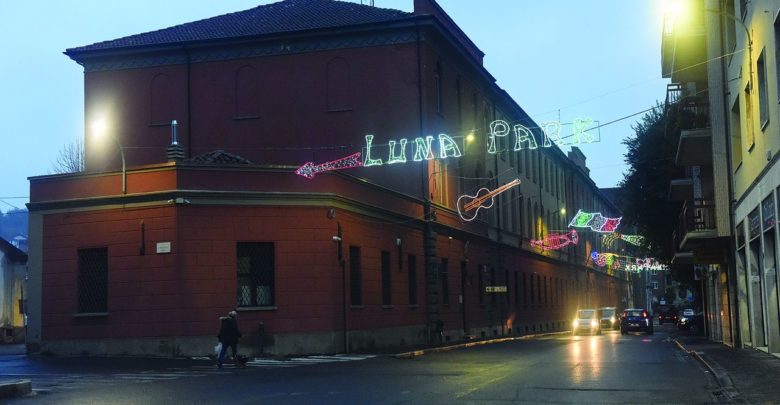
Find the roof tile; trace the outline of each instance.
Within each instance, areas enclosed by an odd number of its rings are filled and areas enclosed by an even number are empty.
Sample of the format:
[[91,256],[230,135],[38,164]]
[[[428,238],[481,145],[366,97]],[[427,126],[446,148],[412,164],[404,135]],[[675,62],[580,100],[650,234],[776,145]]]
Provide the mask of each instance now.
[[70,54],[88,51],[111,50],[127,48],[237,38],[353,25],[360,24],[392,21],[411,17],[412,13],[391,9],[381,8],[343,1],[331,0],[286,0],[279,2],[265,5],[242,11],[222,15],[145,33],[138,34],[85,46],[67,49],[65,54]]

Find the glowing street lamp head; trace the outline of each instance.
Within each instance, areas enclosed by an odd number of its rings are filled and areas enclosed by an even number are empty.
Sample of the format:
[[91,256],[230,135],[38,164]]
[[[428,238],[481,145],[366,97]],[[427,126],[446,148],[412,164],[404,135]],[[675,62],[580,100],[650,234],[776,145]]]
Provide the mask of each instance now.
[[474,132],[470,132],[466,135],[465,139],[467,143],[470,143],[474,141],[475,137],[473,133]]
[[564,206],[560,211],[561,215],[566,215],[566,209]]
[[95,119],[91,124],[90,127],[93,135],[95,136],[102,137],[106,135],[108,129],[108,125],[107,120],[103,117]]

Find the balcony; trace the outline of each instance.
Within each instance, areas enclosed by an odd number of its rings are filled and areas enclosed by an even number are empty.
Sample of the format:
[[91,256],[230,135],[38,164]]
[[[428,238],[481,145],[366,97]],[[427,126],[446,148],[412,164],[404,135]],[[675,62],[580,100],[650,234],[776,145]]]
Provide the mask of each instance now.
[[724,254],[728,238],[718,238],[716,215],[716,207],[713,200],[699,199],[693,199],[685,202],[680,212],[678,226],[671,237],[674,244],[675,262],[682,263],[695,263],[699,264],[718,263],[725,259]]
[[670,78],[676,82],[690,82],[706,80],[706,34],[704,22],[704,2],[689,1],[691,11],[684,19],[676,18],[669,14],[664,15],[662,38],[662,53],[661,58],[663,78]]

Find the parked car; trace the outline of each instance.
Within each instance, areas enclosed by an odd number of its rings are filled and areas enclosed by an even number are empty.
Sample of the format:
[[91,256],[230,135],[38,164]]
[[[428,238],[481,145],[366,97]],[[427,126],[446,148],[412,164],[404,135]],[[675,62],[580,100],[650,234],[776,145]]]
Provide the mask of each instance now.
[[595,309],[581,309],[577,311],[572,326],[573,335],[577,335],[582,332],[586,332],[589,334],[601,334],[601,330],[597,310]]
[[603,307],[598,309],[598,316],[600,320],[600,328],[603,330],[614,330],[619,329],[619,319],[615,316],[617,316],[615,307]]
[[701,312],[697,313],[692,309],[685,309],[677,322],[677,326],[679,330],[690,330],[691,328],[699,330],[703,330],[703,315]]
[[636,308],[624,310],[621,319],[620,326],[621,334],[624,335],[630,332],[635,331],[644,332],[651,335],[654,333],[653,326],[652,316],[646,309]]
[[666,322],[677,323],[678,317],[677,310],[673,308],[669,308],[664,311],[659,312],[658,316],[658,320],[659,326]]

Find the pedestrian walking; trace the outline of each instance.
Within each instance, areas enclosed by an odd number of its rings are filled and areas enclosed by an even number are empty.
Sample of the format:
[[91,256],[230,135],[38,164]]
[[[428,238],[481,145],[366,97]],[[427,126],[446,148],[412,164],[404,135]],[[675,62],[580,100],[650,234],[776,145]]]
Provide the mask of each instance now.
[[228,348],[230,346],[234,360],[238,358],[237,349],[238,340],[241,336],[241,333],[238,327],[237,320],[237,315],[236,311],[230,311],[227,317],[220,317],[220,330],[218,336],[217,335],[219,342],[223,345],[217,359],[219,368],[223,367],[224,358]]

